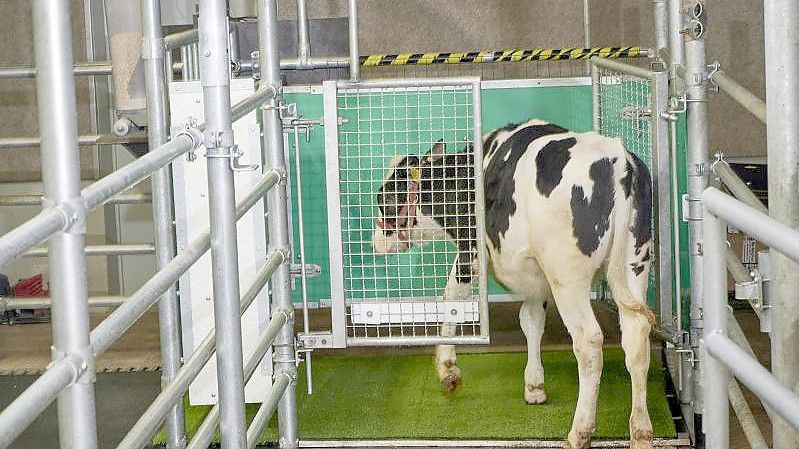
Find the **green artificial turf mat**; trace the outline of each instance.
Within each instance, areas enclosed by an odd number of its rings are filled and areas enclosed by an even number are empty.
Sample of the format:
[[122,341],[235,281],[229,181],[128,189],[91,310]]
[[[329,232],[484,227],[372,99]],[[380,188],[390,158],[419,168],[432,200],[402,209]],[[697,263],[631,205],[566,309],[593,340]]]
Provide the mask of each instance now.
[[[454,396],[447,396],[441,390],[434,369],[432,356],[314,357],[314,395],[305,395],[305,375],[298,376],[299,433],[301,439],[391,439],[396,438],[429,439],[557,439],[565,436],[570,427],[577,396],[577,364],[571,351],[544,351],[542,355],[545,372],[548,401],[542,405],[527,405],[523,398],[523,374],[527,353],[462,354],[457,357],[465,380]],[[597,415],[597,438],[611,439],[628,438],[628,419],[630,407],[630,385],[622,351],[617,348],[606,348]],[[656,437],[672,437],[676,435],[665,396],[663,377],[653,364],[648,379],[649,410]],[[190,439],[211,407],[191,406],[186,409],[186,426]],[[260,444],[274,443],[277,439],[275,419],[261,435]],[[254,417],[258,404],[248,404],[247,409],[248,420]],[[164,441],[163,431],[154,439],[159,445]]]

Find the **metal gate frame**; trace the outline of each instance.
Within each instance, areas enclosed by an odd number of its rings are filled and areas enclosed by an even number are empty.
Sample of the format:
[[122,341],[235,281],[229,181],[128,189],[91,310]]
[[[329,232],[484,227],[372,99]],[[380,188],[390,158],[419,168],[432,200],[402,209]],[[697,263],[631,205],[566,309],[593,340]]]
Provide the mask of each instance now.
[[[649,121],[649,141],[651,160],[650,170],[653,182],[654,226],[654,243],[657,260],[653,267],[656,284],[656,292],[661,328],[658,332],[671,339],[678,337],[681,329],[681,295],[675,295],[675,290],[672,280],[675,275],[679,276],[679,236],[675,235],[674,246],[671,246],[673,217],[677,215],[675,193],[671,187],[676,188],[676,171],[673,164],[677,152],[671,149],[669,143],[669,95],[668,76],[666,72],[652,71],[612,60],[592,58],[591,63],[594,131],[604,135],[601,120],[601,87],[603,82],[610,81],[602,78],[601,69],[617,72],[623,76],[637,78],[649,84],[649,105],[639,113]],[[677,292],[680,290],[678,277]],[[679,232],[675,226],[674,232]]]
[[[482,165],[481,83],[480,77],[448,77],[441,78],[387,79],[358,81],[323,81],[324,118],[327,183],[327,194],[331,275],[331,291],[332,347],[341,348],[352,346],[400,346],[450,344],[489,344],[489,323],[487,281],[487,255],[484,239],[484,232],[479,231],[485,229]],[[478,273],[479,335],[472,336],[436,337],[427,336],[421,337],[410,336],[388,337],[348,337],[346,317],[348,304],[345,298],[342,232],[341,219],[339,149],[339,122],[337,96],[339,89],[369,89],[417,87],[463,86],[471,85],[472,95],[473,133],[472,138],[474,146],[475,194],[479,266]]]

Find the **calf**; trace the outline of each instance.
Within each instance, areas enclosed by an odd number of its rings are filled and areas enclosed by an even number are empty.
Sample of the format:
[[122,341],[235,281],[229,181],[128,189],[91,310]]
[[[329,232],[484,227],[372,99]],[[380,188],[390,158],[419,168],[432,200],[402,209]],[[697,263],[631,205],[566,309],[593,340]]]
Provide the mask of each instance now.
[[[632,407],[629,423],[632,449],[652,448],[652,429],[646,403],[646,386],[650,355],[649,335],[654,316],[645,303],[648,273],[652,257],[651,220],[652,195],[650,173],[639,158],[625,150],[620,140],[591,132],[575,133],[537,119],[491,131],[484,138],[485,239],[495,279],[521,299],[520,323],[528,344],[528,360],[524,375],[524,399],[531,405],[547,401],[540,350],[547,301],[553,300],[571,336],[579,374],[579,397],[565,448],[587,448],[594,433],[597,396],[603,361],[602,352],[603,334],[588,300],[594,274],[602,267],[619,310],[626,364],[631,377]],[[444,292],[444,299],[461,299],[470,294],[477,251],[473,204],[473,158],[471,149],[448,155],[441,140],[423,157],[407,156],[394,158],[385,182],[376,195],[380,216],[371,242],[376,253],[405,251],[416,242],[427,241],[432,237],[453,239],[459,252]],[[441,345],[436,348],[436,367],[444,388],[454,392],[461,378],[453,345]],[[440,335],[454,336],[454,326],[444,323]]]

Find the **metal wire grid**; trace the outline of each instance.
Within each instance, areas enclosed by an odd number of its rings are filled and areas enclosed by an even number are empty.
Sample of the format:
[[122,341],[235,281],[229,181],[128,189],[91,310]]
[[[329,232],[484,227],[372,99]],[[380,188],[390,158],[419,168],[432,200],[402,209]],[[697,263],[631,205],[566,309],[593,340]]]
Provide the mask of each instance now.
[[[433,337],[441,335],[441,322],[453,322],[458,336],[480,335],[478,304],[478,274],[477,269],[467,290],[458,298],[442,298],[458,253],[454,242],[435,234],[433,227],[426,227],[421,219],[413,234],[421,239],[409,251],[381,256],[373,252],[372,238],[379,215],[377,192],[384,183],[393,157],[411,155],[421,158],[441,139],[446,144],[448,153],[470,151],[474,128],[472,85],[461,86],[340,89],[337,95],[338,114],[347,121],[339,127],[340,192],[344,280],[348,337]],[[446,220],[465,234],[478,232],[475,219],[474,158],[460,158],[456,162],[449,158],[437,159],[429,176],[447,186],[447,194],[434,202],[447,207]],[[404,183],[399,196],[407,199]],[[386,220],[396,220],[398,216],[386,216]],[[420,204],[425,196],[423,189],[420,193]]]
[[[648,168],[652,169],[652,145],[650,129],[652,117],[652,101],[650,80],[633,75],[599,67],[599,130],[602,135],[621,138],[625,148],[640,158]],[[649,291],[654,293],[656,282],[656,270],[652,269],[649,273]],[[655,214],[650,225],[655,229]],[[607,286],[603,284],[602,289],[607,290]]]
[[559,61],[525,61],[501,63],[470,63],[448,64],[391,66],[370,67],[361,71],[363,78],[400,78],[429,77],[478,76],[485,80],[514,79],[580,77],[587,75],[586,61],[574,60],[561,60]]
[[652,151],[650,128],[651,106],[650,81],[636,76],[615,71],[600,67],[600,81],[599,85],[600,95],[600,133],[607,136],[621,138],[626,149],[640,157],[651,169]]

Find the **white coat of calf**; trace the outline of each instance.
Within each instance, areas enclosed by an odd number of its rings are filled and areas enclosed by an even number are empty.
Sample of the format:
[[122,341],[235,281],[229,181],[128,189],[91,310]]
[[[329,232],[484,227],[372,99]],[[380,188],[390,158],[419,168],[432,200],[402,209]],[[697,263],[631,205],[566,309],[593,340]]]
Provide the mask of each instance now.
[[[580,388],[573,422],[565,447],[588,448],[594,429],[599,380],[602,368],[602,332],[589,303],[590,287],[596,271],[603,269],[619,309],[623,346],[632,383],[631,448],[651,448],[652,430],[646,406],[646,379],[649,363],[649,334],[654,317],[646,305],[647,278],[652,256],[651,225],[652,203],[651,180],[647,168],[639,158],[625,150],[620,140],[591,132],[575,133],[536,119],[490,132],[484,138],[485,238],[495,278],[524,301],[519,319],[528,342],[528,363],[525,372],[524,398],[531,404],[545,402],[544,375],[540,360],[540,344],[546,301],[553,299],[571,336],[578,365]],[[472,271],[463,260],[473,257],[477,239],[461,230],[472,226],[474,221],[453,223],[444,217],[466,217],[464,206],[448,199],[444,208],[430,203],[436,198],[442,198],[444,188],[469,189],[467,171],[444,172],[457,166],[470,167],[471,151],[447,154],[443,143],[436,144],[425,157],[411,156],[396,158],[376,198],[381,215],[372,240],[376,253],[403,251],[431,235],[453,239],[460,253],[444,293],[462,291],[462,285],[471,281]],[[445,388],[453,392],[461,379],[454,348],[448,345],[437,347],[436,362],[439,376]],[[443,177],[454,179],[450,184],[434,181]],[[443,325],[442,336],[453,331]]]

